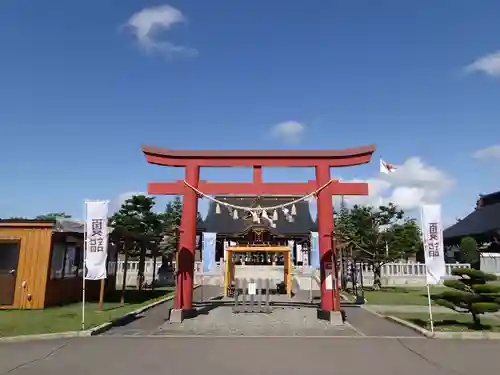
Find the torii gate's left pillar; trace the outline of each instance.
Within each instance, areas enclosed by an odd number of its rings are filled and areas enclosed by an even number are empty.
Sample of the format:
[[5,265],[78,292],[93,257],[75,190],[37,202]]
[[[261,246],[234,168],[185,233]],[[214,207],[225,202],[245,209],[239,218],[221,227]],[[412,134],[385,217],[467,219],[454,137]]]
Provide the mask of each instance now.
[[[180,314],[179,320],[182,320],[184,314],[193,308],[194,258],[195,260],[197,218],[198,206],[198,196],[196,192],[185,184],[184,186],[182,216],[180,228],[179,245],[176,264],[178,268],[176,277],[177,287],[177,293],[175,303],[175,311],[170,314]],[[199,165],[193,164],[188,164],[185,168],[185,180],[193,187],[198,188],[200,171]]]

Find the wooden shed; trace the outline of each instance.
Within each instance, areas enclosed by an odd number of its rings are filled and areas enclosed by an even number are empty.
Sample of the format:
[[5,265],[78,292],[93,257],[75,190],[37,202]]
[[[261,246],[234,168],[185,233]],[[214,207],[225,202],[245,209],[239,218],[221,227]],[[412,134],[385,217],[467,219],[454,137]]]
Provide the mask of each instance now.
[[[0,309],[41,309],[49,306],[75,302],[81,299],[82,288],[84,235],[83,225],[69,225],[54,221],[30,220],[0,220]],[[115,289],[116,277],[115,272],[116,268],[111,261],[106,286],[107,291]],[[99,293],[99,282],[87,282],[86,291],[89,298],[96,298]],[[112,262],[116,255],[108,257]]]

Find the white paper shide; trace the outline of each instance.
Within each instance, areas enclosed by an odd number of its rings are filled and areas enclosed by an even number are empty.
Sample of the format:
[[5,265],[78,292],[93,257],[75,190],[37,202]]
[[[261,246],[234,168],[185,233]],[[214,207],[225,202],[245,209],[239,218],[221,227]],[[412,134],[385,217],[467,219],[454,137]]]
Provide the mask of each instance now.
[[106,265],[107,261],[108,245],[108,231],[107,227],[108,221],[108,201],[86,201],[86,238],[85,261],[86,268],[85,279],[90,280],[99,280],[107,278],[107,269]]
[[442,277],[446,276],[446,269],[444,257],[443,232],[441,216],[441,205],[422,205],[422,220],[421,224],[422,228],[422,235],[427,273],[427,284],[431,285],[435,285],[439,283]]
[[248,286],[248,294],[251,295],[256,295],[256,289],[257,291],[256,284],[257,283],[249,283]]

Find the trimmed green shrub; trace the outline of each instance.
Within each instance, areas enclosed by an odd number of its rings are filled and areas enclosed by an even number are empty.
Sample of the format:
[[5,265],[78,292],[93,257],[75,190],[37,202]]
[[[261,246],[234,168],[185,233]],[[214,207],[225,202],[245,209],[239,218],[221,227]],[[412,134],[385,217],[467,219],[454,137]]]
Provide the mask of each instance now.
[[458,312],[469,313],[471,314],[475,325],[481,326],[480,315],[486,313],[492,313],[500,311],[500,284],[491,283],[498,279],[495,275],[486,273],[479,270],[464,268],[456,268],[452,270],[452,275],[460,277],[457,279],[449,280],[445,280],[444,285],[450,289],[445,289],[442,293],[432,296],[436,304],[449,308]]

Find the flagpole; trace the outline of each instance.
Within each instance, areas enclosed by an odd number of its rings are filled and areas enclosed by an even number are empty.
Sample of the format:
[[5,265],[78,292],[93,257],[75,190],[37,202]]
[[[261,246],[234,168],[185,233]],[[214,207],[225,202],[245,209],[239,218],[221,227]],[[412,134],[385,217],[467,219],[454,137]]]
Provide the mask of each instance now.
[[87,200],[85,200],[84,205],[84,239],[83,250],[84,252],[83,257],[82,280],[82,303],[81,330],[84,331],[85,329],[85,311],[86,289],[86,285],[85,281],[87,254]]
[[429,314],[430,323],[431,333],[434,334],[434,327],[432,311],[431,297],[430,290],[430,286],[428,282],[427,285],[427,294],[428,298]]
[[[431,333],[434,334],[434,324],[433,320],[432,307],[430,289],[430,285],[428,281],[428,276],[429,270],[427,264],[426,265],[426,284],[428,301],[429,319],[430,323]],[[421,225],[422,231],[421,236],[424,252],[426,251],[425,246],[425,228],[422,228],[423,224],[423,208],[421,204],[420,207],[420,211]]]

